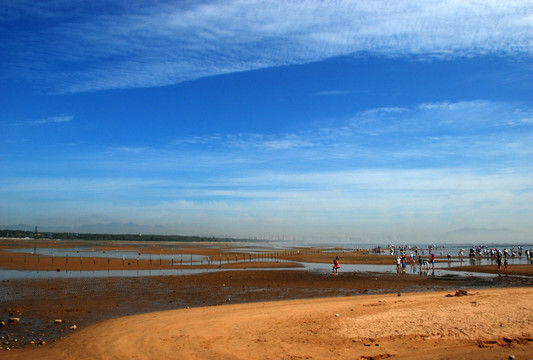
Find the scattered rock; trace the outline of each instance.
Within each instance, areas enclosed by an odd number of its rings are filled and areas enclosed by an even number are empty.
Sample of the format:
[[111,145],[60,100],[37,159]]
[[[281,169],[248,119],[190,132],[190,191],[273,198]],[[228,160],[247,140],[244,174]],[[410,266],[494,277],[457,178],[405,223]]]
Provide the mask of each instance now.
[[8,323],[11,324],[18,324],[20,322],[20,318],[16,318],[12,317],[14,318],[8,318]]
[[509,358],[509,360],[514,360],[515,358],[515,356],[514,355],[510,355]]
[[5,327],[5,325],[6,325],[4,321],[0,321],[0,327]]
[[70,328],[70,330],[76,330],[77,329],[77,325],[72,325]]
[[335,317],[339,317],[341,315],[339,314],[335,314]]
[[59,319],[58,319],[54,320],[55,325],[56,324],[60,324],[63,323],[63,320]]
[[456,291],[455,296],[464,296],[468,295],[467,290],[462,290],[460,289]]
[[18,316],[22,315],[22,311],[23,307],[15,307],[8,309],[8,311],[10,316],[14,316],[18,315]]

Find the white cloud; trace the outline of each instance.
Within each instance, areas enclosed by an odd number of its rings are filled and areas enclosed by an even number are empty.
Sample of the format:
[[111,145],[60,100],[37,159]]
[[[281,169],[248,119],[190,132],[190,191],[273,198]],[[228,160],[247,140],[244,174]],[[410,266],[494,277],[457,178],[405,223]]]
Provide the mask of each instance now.
[[[96,3],[92,10],[79,3],[81,10],[69,2],[41,3],[33,10],[34,2],[20,0],[3,6],[16,9],[17,18],[54,18],[54,26],[11,38],[0,48],[5,54],[12,55],[13,61],[6,68],[12,77],[15,70],[26,76],[32,76],[51,83],[58,80],[60,91],[75,92],[114,88],[161,86],[212,75],[251,70],[274,66],[306,63],[343,55],[370,53],[382,56],[444,56],[451,57],[490,54],[532,56],[533,46],[530,40],[533,29],[531,17],[532,2],[488,0],[481,3],[477,1],[409,1],[395,2],[380,0],[354,1],[250,1],[155,3],[146,5],[141,2],[128,2],[126,8],[104,1]],[[65,72],[66,67],[84,68]],[[51,78],[43,79],[43,71]]]

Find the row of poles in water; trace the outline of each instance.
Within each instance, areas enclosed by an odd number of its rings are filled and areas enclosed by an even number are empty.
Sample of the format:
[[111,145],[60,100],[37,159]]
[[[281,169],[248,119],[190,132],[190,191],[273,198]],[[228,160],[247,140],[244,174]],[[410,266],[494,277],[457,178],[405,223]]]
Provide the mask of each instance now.
[[[186,254],[172,255],[170,261],[171,265],[191,265],[204,264],[211,265],[244,262],[289,262],[291,257],[306,254],[337,253],[341,251],[340,249],[302,249],[298,250],[285,250],[269,252],[239,253],[214,256],[203,256],[205,255],[195,256]],[[95,256],[85,256],[69,257],[68,253],[65,257],[53,255],[44,257],[50,259],[51,263],[57,263],[60,259],[64,258],[64,263],[67,264],[75,259],[79,260],[80,264],[83,264],[84,259],[96,264],[97,259],[106,259],[105,257]],[[163,254],[153,256],[149,253],[149,263],[158,262],[161,266],[164,261],[168,261],[168,255],[163,259]],[[128,266],[133,261],[139,264],[141,252],[133,258],[122,257],[122,261],[124,265],[128,262]],[[41,259],[41,255],[37,253],[37,262],[40,263]],[[108,254],[107,263],[109,264],[112,258]],[[27,263],[27,254],[24,257],[24,263]],[[13,256],[11,256],[11,262],[13,262]]]

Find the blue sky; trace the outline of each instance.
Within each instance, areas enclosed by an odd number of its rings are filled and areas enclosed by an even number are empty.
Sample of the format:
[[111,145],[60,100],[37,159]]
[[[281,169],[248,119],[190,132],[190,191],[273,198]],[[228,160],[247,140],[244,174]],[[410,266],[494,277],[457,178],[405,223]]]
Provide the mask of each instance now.
[[452,229],[507,229],[513,241],[533,240],[533,1],[525,1],[145,1],[46,1],[2,0],[0,10],[0,225],[17,224],[76,227],[84,224],[131,223],[166,227],[168,233],[317,241],[403,242],[444,240]]

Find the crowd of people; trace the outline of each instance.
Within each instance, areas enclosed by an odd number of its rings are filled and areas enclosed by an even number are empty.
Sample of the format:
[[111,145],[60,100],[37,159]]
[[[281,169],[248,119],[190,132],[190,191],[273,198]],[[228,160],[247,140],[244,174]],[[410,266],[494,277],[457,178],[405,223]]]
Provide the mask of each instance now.
[[418,252],[408,254],[410,255],[408,257],[407,254],[403,253],[397,256],[396,263],[397,273],[405,273],[407,265],[410,264],[413,268],[418,263],[419,268],[421,273],[429,274],[429,270],[435,270],[435,266],[436,256],[434,253],[430,253],[428,257],[424,258],[423,256],[418,254]]
[[[417,263],[421,274],[430,274],[429,270],[435,271],[436,255],[432,246],[428,248],[429,255],[425,257],[424,250],[420,250],[416,247],[400,246],[396,247],[392,245],[390,247],[390,255],[397,255],[396,262],[397,273],[405,273],[407,265],[411,265],[415,270]],[[498,271],[507,270],[509,263],[508,258],[512,258],[517,257],[521,259],[524,255],[529,263],[533,263],[533,249],[527,249],[524,250],[522,246],[500,249],[483,246],[470,248],[469,255],[471,261],[484,257],[490,258],[496,261]],[[337,275],[340,267],[338,255],[333,262],[333,275]],[[462,261],[465,253],[465,249],[458,250],[458,258]],[[374,248],[374,253],[380,254],[385,251],[380,247]],[[448,261],[452,261],[452,255],[448,252],[446,256]],[[442,251],[439,256],[444,257]]]

